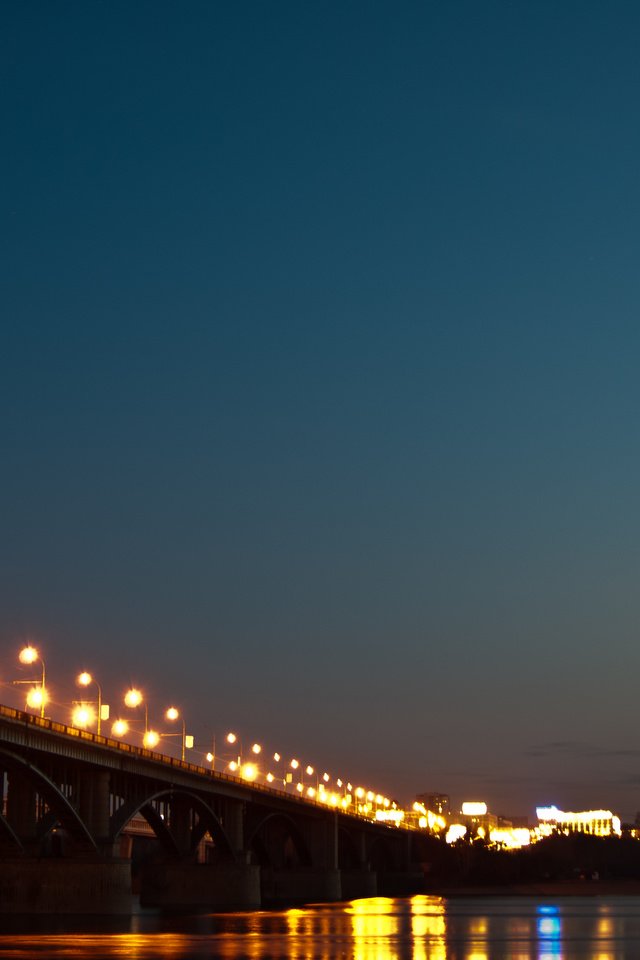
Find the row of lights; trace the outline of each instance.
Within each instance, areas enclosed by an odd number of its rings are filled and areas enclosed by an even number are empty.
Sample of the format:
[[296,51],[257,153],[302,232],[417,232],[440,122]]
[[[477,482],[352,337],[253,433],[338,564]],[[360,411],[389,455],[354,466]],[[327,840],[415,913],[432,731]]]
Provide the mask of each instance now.
[[[340,778],[335,779],[336,791],[329,788],[331,777],[325,770],[321,777],[310,763],[305,768],[297,758],[291,759],[284,770],[285,762],[280,753],[276,752],[272,756],[275,764],[282,764],[283,770],[279,777],[270,770],[263,777],[268,785],[281,782],[284,790],[298,778],[294,789],[299,795],[345,809],[349,809],[366,816],[375,816],[380,810],[397,809],[397,805],[386,797],[362,787],[356,787]],[[124,705],[131,710],[144,707],[144,727],[142,741],[145,748],[154,749],[163,738],[177,736],[181,738],[181,758],[185,760],[185,751],[194,747],[194,738],[186,733],[185,719],[174,705],[169,707],[163,715],[168,722],[182,721],[182,728],[180,733],[160,733],[149,726],[148,705],[140,689],[130,688],[124,696]],[[102,688],[96,679],[86,670],[76,677],[76,683],[83,688],[95,686],[97,693],[96,701],[76,701],[72,715],[72,724],[83,730],[96,724],[97,734],[101,735],[102,721],[109,720],[109,706],[103,703]],[[27,706],[45,716],[45,707],[48,700],[45,662],[37,649],[29,644],[19,652],[19,661],[24,665],[32,665],[39,662],[41,667],[41,678],[34,680],[18,680],[13,683],[30,685],[26,699]],[[261,774],[258,759],[262,752],[262,746],[255,741],[250,748],[252,760],[243,763],[242,742],[236,733],[230,731],[225,738],[227,745],[237,748],[237,754],[227,765],[227,771],[249,782],[256,781]],[[111,734],[118,739],[126,736],[132,725],[143,721],[118,718],[111,725]],[[215,769],[216,756],[214,739],[213,751],[206,754],[206,761]],[[313,777],[315,773],[317,783],[305,787],[304,776]]]
[[[359,786],[354,788],[352,784],[339,778],[335,779],[335,790],[328,787],[332,779],[326,770],[321,776],[310,763],[306,767],[296,758],[292,758],[286,765],[280,753],[275,752],[272,758],[275,765],[282,764],[283,768],[279,776],[269,770],[263,777],[267,784],[282,783],[284,789],[299,776],[294,788],[297,793],[311,799],[347,810],[353,806],[354,811],[366,816],[375,816],[380,810],[397,809],[397,804],[380,794]],[[235,733],[229,732],[225,739],[230,746],[238,745],[239,751],[237,758],[228,763],[227,770],[249,781],[255,781],[260,773],[257,758],[262,752],[262,746],[257,743],[252,744],[251,751],[254,758],[248,762],[243,762],[241,742]],[[315,777],[315,786],[311,784],[305,787],[304,776]],[[213,765],[216,759],[214,753],[207,753],[207,761]]]
[[[97,701],[76,701],[72,715],[72,724],[78,728],[85,729],[96,724],[97,734],[101,734],[102,720],[109,720],[109,706],[103,703],[102,688],[96,679],[86,670],[76,677],[76,683],[85,689],[94,684],[97,691]],[[20,650],[18,660],[24,665],[32,665],[39,661],[41,668],[41,677],[37,679],[12,681],[17,685],[30,685],[25,701],[28,707],[39,712],[41,718],[45,717],[45,709],[48,699],[46,680],[46,665],[38,650],[30,644]],[[124,703],[130,710],[144,705],[145,716],[144,721],[143,744],[146,748],[152,749],[160,743],[161,735],[149,727],[147,704],[139,690],[132,688],[125,694]],[[181,736],[181,757],[185,760],[185,750],[193,747],[193,737],[186,733],[185,721],[176,707],[172,706],[165,711],[164,717],[169,721],[182,720],[182,730],[180,734],[163,733],[161,737]],[[128,734],[131,724],[137,721],[118,719],[112,724],[111,733],[118,738]]]

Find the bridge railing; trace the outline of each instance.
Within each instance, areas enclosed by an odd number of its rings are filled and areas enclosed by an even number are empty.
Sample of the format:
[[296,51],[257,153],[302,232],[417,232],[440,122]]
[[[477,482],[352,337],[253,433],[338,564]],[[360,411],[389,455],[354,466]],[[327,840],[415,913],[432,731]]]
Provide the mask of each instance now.
[[[0,717],[4,717],[35,727],[123,752],[135,757],[146,759],[189,772],[206,778],[229,782],[245,788],[272,796],[277,795],[290,801],[323,809],[333,809],[337,812],[369,822],[373,822],[371,818],[351,810],[333,808],[322,802],[252,781],[248,782],[239,777],[166,755],[113,738],[101,735],[56,721],[0,704]],[[396,824],[382,823],[380,825],[395,828]],[[412,829],[408,824],[402,824],[404,829]]]

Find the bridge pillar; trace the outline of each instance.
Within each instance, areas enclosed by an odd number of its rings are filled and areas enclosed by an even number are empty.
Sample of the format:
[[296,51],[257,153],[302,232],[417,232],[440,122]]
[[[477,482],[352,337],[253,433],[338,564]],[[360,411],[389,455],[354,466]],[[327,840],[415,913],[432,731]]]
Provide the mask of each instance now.
[[244,847],[244,824],[246,808],[246,804],[242,801],[226,799],[222,819],[222,824],[234,855],[238,860],[242,861],[246,860],[246,853]]
[[343,900],[350,900],[367,898],[376,896],[378,892],[378,879],[376,871],[372,870],[367,853],[366,832],[364,828],[351,831],[354,848],[355,862],[348,866],[341,868],[341,890]]
[[309,847],[313,865],[336,871],[338,865],[338,818],[336,813],[327,813],[320,821],[311,823],[308,839]]
[[264,903],[279,905],[295,903],[324,902],[338,901],[342,898],[341,885],[341,875],[338,866],[338,822],[337,815],[333,813],[325,813],[319,817],[315,817],[306,824],[305,837],[311,857],[311,866],[286,866],[280,869],[264,867],[262,871],[262,889]]
[[130,914],[133,908],[130,867],[127,861],[101,860],[91,861],[68,858],[53,858],[31,859],[23,857],[18,860],[3,860],[0,872],[0,914]]
[[142,877],[140,900],[142,906],[173,912],[179,912],[197,909],[213,911],[244,910],[259,908],[261,904],[260,883],[260,867],[244,863],[196,863],[188,861],[164,861],[145,870]]
[[80,816],[97,844],[104,843],[109,835],[110,797],[110,771],[93,770],[84,772],[79,783],[79,790],[78,809]]
[[171,798],[170,815],[170,821],[169,825],[171,833],[175,840],[179,851],[182,856],[186,856],[190,853],[191,841],[191,805],[188,799],[182,796],[175,796]]
[[32,781],[19,769],[11,769],[8,774],[7,805],[7,820],[15,832],[22,841],[35,841],[37,824],[36,815],[36,791]]

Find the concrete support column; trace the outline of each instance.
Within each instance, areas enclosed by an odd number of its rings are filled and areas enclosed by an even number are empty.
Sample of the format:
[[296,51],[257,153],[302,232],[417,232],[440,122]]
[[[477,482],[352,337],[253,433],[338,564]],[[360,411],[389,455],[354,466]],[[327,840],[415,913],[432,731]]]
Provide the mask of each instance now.
[[333,870],[338,868],[338,819],[336,813],[327,813],[322,819],[311,823],[308,832],[308,842],[313,866]]
[[10,770],[8,778],[7,809],[7,820],[21,840],[31,840],[36,838],[36,791],[34,785],[21,770]]
[[109,833],[110,793],[110,775],[108,771],[91,771],[84,774],[79,784],[79,799],[78,808],[80,816],[93,838],[98,843],[107,839]]
[[360,864],[363,868],[368,866],[368,858],[366,846],[366,838],[364,829],[360,829],[357,834],[355,840],[355,844]]
[[170,830],[175,840],[181,855],[185,856],[189,854],[191,842],[191,805],[186,797],[179,796],[172,798],[170,810]]
[[244,860],[244,832],[245,802],[227,799],[224,806],[223,827],[228,838],[233,852],[237,859]]

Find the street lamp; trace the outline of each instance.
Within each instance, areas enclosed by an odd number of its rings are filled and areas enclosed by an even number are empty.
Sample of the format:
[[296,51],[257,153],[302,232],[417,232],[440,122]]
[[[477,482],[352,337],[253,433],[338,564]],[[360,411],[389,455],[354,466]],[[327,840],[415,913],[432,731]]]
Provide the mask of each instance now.
[[32,709],[40,709],[40,718],[44,718],[45,714],[44,709],[47,701],[46,684],[46,670],[44,661],[35,647],[29,644],[21,649],[18,658],[21,664],[26,665],[31,665],[38,661],[40,661],[42,671],[41,680],[37,681],[30,680],[26,681],[14,681],[15,684],[23,684],[27,683],[31,684],[40,683],[39,688],[34,685],[27,695],[27,705]]
[[148,705],[140,690],[136,688],[130,688],[126,693],[124,697],[124,704],[130,709],[135,709],[140,706],[144,706],[144,730],[146,734],[148,730]]
[[113,723],[111,732],[114,736],[118,737],[122,737],[128,732],[129,728],[127,721],[122,719],[118,719]]
[[238,736],[233,731],[226,734],[226,742],[231,745],[238,744],[237,748],[238,752],[237,757],[237,761],[233,760],[229,765],[229,768],[234,772],[242,767],[242,743]]
[[102,688],[96,679],[88,671],[84,671],[77,676],[76,680],[76,684],[85,688],[93,684],[97,687],[97,735],[101,736],[101,723],[102,719],[109,720],[109,709],[108,705],[103,705],[102,698]]
[[240,775],[243,779],[247,781],[252,782],[257,779],[258,773],[258,766],[254,763],[246,763],[240,767]]
[[[130,688],[126,693],[124,697],[124,703],[130,709],[135,709],[140,706],[144,706],[144,723],[143,746],[148,749],[153,749],[160,742],[160,736],[156,731],[149,729],[148,714],[148,704],[141,691],[136,688]],[[129,729],[127,724],[126,729]]]
[[193,749],[194,741],[193,736],[186,734],[185,720],[176,707],[171,706],[166,710],[165,715],[166,719],[170,721],[181,719],[182,723],[182,729],[180,734],[166,734],[163,736],[181,736],[181,758],[183,762],[185,759],[185,748]]
[[285,772],[284,767],[284,763],[279,752],[275,751],[273,755],[273,760],[276,765],[282,764],[281,774],[278,776],[271,774],[267,776],[267,781],[272,784],[277,778],[282,784],[283,790],[286,790],[287,782],[292,782],[292,774]]
[[160,736],[155,730],[147,729],[143,736],[143,746],[148,749],[152,749],[157,746],[160,740]]
[[95,712],[91,704],[83,703],[77,703],[72,713],[72,725],[78,728],[85,729],[93,724],[96,718]]
[[46,701],[46,695],[40,687],[33,687],[27,692],[26,703],[28,707],[34,710],[39,710],[42,719],[44,716],[44,708]]

